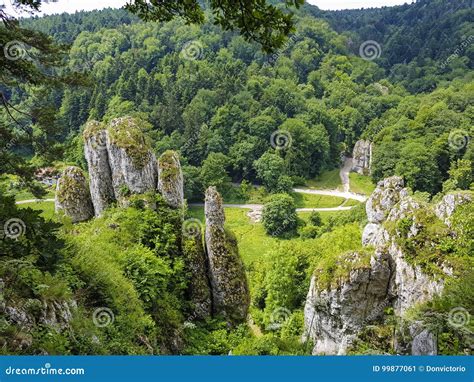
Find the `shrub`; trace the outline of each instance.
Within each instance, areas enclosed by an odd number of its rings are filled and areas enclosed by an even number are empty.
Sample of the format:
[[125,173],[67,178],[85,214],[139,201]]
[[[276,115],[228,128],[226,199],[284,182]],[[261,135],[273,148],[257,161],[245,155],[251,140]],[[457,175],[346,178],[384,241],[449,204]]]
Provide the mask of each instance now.
[[313,239],[318,237],[321,233],[321,229],[322,228],[311,225],[304,227],[300,230],[300,235],[302,239]]
[[264,205],[262,220],[265,229],[268,235],[280,237],[289,236],[294,234],[296,230],[298,222],[294,201],[288,194],[277,194],[270,197],[269,201]]
[[310,215],[309,220],[310,221],[312,225],[317,227],[321,226],[322,222],[321,214],[320,213],[316,211],[312,211]]

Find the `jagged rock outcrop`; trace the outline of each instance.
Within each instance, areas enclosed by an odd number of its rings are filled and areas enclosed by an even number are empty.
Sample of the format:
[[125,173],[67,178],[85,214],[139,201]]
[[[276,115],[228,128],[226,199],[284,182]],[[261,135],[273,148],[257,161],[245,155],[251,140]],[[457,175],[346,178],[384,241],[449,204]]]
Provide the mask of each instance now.
[[232,324],[244,321],[247,315],[250,299],[248,286],[243,264],[238,252],[237,243],[235,237],[229,232],[224,229],[225,218],[222,198],[215,187],[210,187],[206,190],[205,197],[205,213],[206,221],[205,240],[207,253],[209,264],[209,276],[211,284],[213,301],[213,314],[221,314]]
[[[390,260],[387,254],[382,251],[377,251],[370,259],[370,266],[354,267],[348,274],[346,280],[340,282],[339,286],[331,288],[320,287],[317,275],[313,276],[304,311],[305,323],[305,340],[308,335],[314,342],[313,354],[345,354],[346,350],[361,329],[381,316],[392,298],[389,287],[392,275]],[[356,253],[347,255],[345,260],[357,264],[363,255]]]
[[109,162],[107,147],[107,137],[106,128],[103,124],[96,121],[89,121],[86,125],[83,133],[85,158],[88,164],[91,197],[94,208],[95,215],[100,216],[105,209],[115,200],[115,196],[112,181],[112,175]]
[[411,355],[437,355],[437,341],[435,336],[429,330],[425,329],[417,322],[413,323],[409,329],[412,340],[411,347]]
[[394,206],[399,202],[402,197],[406,196],[406,191],[403,190],[404,183],[401,177],[394,176],[378,182],[377,186],[367,201],[366,206],[367,220],[371,223],[379,224],[387,219],[389,213]]
[[200,223],[194,219],[187,219],[183,225],[183,252],[187,271],[189,275],[188,297],[193,307],[193,311],[190,318],[190,321],[205,319],[211,316],[212,312],[212,299],[210,285],[208,275],[208,267],[207,260],[203,245]]
[[57,213],[61,211],[67,216],[70,217],[73,223],[85,221],[95,216],[90,194],[89,185],[83,172],[79,167],[71,166],[66,168],[57,183],[55,202],[55,209]]
[[108,127],[106,136],[108,157],[112,176],[112,181],[115,197],[119,199],[129,193],[143,193],[156,190],[157,184],[157,166],[156,159],[150,148],[146,142],[145,137],[140,129],[136,120],[130,117],[125,117],[112,120]]
[[[404,253],[404,244],[408,239],[425,247],[430,247],[429,236],[423,236],[424,225],[437,219],[429,206],[422,206],[411,197],[401,177],[391,177],[380,182],[366,203],[366,211],[369,222],[364,229],[361,241],[367,250],[375,249],[370,261],[370,266],[359,267],[362,254],[342,255],[339,260],[338,267],[348,267],[347,277],[330,285],[320,285],[317,272],[313,275],[305,307],[305,336],[309,336],[315,343],[313,354],[344,354],[350,344],[364,327],[383,314],[385,308],[392,307],[397,317],[403,317],[407,310],[417,304],[428,301],[442,293],[445,276],[451,273],[450,267],[443,263],[438,265],[439,270],[436,276],[430,273],[420,265],[413,262],[413,257],[418,253]],[[436,340],[433,334],[421,326],[413,327],[408,332],[408,345],[399,348],[405,353],[420,354],[436,354]],[[447,224],[456,206],[470,200],[468,193],[461,196],[446,195],[436,207],[436,215]]]
[[365,246],[373,245],[371,246],[381,246],[385,244],[389,240],[389,236],[387,231],[383,227],[381,224],[373,223],[368,223],[365,227],[362,234],[362,244]]
[[358,140],[355,145],[353,149],[352,160],[352,171],[364,175],[369,175],[371,170],[372,150],[372,143],[367,140]]
[[169,206],[176,208],[181,208],[184,204],[184,188],[183,175],[178,155],[175,151],[167,151],[161,155],[158,161],[158,190],[161,194]]
[[436,205],[435,209],[435,213],[439,219],[445,222],[449,227],[450,223],[450,218],[454,212],[456,207],[459,205],[467,203],[472,201],[471,195],[466,193],[456,192],[458,193],[450,193],[444,196],[442,200]]
[[6,305],[0,312],[4,318],[7,325],[15,326],[14,335],[4,337],[0,337],[0,346],[3,346],[20,350],[27,350],[33,343],[33,337],[31,332],[38,324],[54,330],[59,333],[67,329],[70,325],[73,318],[73,314],[77,306],[76,300],[56,300],[48,301],[30,298],[29,299],[10,301],[10,305]]

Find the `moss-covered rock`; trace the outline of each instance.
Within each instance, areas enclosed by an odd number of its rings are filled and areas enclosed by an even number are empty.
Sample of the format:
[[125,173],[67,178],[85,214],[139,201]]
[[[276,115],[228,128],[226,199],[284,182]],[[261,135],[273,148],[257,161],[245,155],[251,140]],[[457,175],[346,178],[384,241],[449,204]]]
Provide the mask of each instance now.
[[188,294],[188,298],[191,303],[191,309],[190,320],[201,320],[210,317],[212,313],[212,299],[208,274],[208,266],[203,244],[203,240],[200,225],[193,221],[189,224],[193,224],[192,229],[186,229],[186,220],[183,232],[183,254],[185,259],[186,269],[189,275]]
[[84,221],[94,217],[94,212],[90,194],[89,186],[83,172],[79,167],[71,166],[65,169],[61,177],[58,181],[57,185],[55,203],[55,208],[56,212],[63,212],[66,216],[70,217],[73,223]]
[[225,219],[221,195],[217,191],[215,187],[210,187],[206,190],[205,201],[205,206],[206,226],[205,239],[207,252],[209,263],[209,272],[212,290],[213,302],[213,312],[217,315],[222,315],[232,324],[244,321],[246,318],[250,301],[248,285],[247,280],[242,261],[238,252],[237,242],[234,235],[224,229]]
[[345,354],[349,346],[363,328],[379,319],[383,314],[386,307],[390,306],[391,301],[394,297],[389,286],[393,276],[391,261],[387,253],[383,251],[378,251],[368,258],[366,253],[348,253],[341,257],[339,262],[331,271],[333,282],[329,283],[327,269],[316,272],[312,279],[304,310],[305,314],[305,339],[311,339],[315,345],[313,349],[313,354]]
[[183,175],[178,155],[175,151],[168,150],[161,155],[158,161],[158,190],[162,195],[166,202],[172,207],[177,208],[182,208],[184,201],[184,192]]
[[146,165],[149,160],[149,156],[151,148],[147,141],[145,136],[139,125],[139,121],[131,117],[126,116],[112,120],[108,127],[108,136],[110,144],[118,147],[124,150],[129,158],[132,160],[136,168],[140,168]]
[[126,189],[131,193],[143,193],[157,189],[157,170],[156,159],[147,142],[144,134],[139,127],[139,121],[130,117],[123,117],[111,121],[107,130],[107,149],[112,177],[113,188],[115,195],[118,200],[123,196],[123,190]]

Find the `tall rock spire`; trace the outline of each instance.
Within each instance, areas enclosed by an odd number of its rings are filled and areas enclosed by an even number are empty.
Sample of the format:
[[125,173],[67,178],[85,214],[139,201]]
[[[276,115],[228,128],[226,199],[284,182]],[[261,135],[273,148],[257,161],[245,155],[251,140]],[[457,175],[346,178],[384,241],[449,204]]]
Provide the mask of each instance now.
[[215,187],[210,187],[206,190],[205,197],[205,212],[206,222],[205,239],[206,247],[209,263],[209,273],[212,290],[213,304],[213,314],[222,314],[230,323],[234,324],[245,320],[247,315],[250,299],[248,286],[243,264],[238,252],[237,242],[235,238],[232,234],[224,229],[225,217],[223,207],[222,197],[217,191]]
[[176,152],[170,150],[163,153],[158,160],[158,191],[160,192],[167,204],[174,208],[182,208],[184,203],[183,175],[178,155]]
[[115,196],[112,181],[112,175],[109,163],[106,141],[106,128],[103,124],[96,121],[89,121],[86,125],[83,133],[85,158],[87,159],[90,181],[90,187],[92,202],[94,207],[95,215],[98,216],[115,200]]

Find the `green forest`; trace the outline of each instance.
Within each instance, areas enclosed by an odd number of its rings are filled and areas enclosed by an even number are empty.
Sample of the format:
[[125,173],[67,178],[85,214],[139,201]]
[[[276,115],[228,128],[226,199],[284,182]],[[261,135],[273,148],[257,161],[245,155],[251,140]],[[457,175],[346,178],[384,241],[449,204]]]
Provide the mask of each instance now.
[[[42,355],[152,355],[472,354],[474,323],[474,150],[474,12],[470,0],[422,0],[400,6],[328,12],[298,0],[253,2],[242,13],[228,1],[168,9],[149,8],[143,0],[135,0],[130,7],[13,20],[0,7],[0,354]],[[16,0],[19,6],[38,9],[30,0]]]

